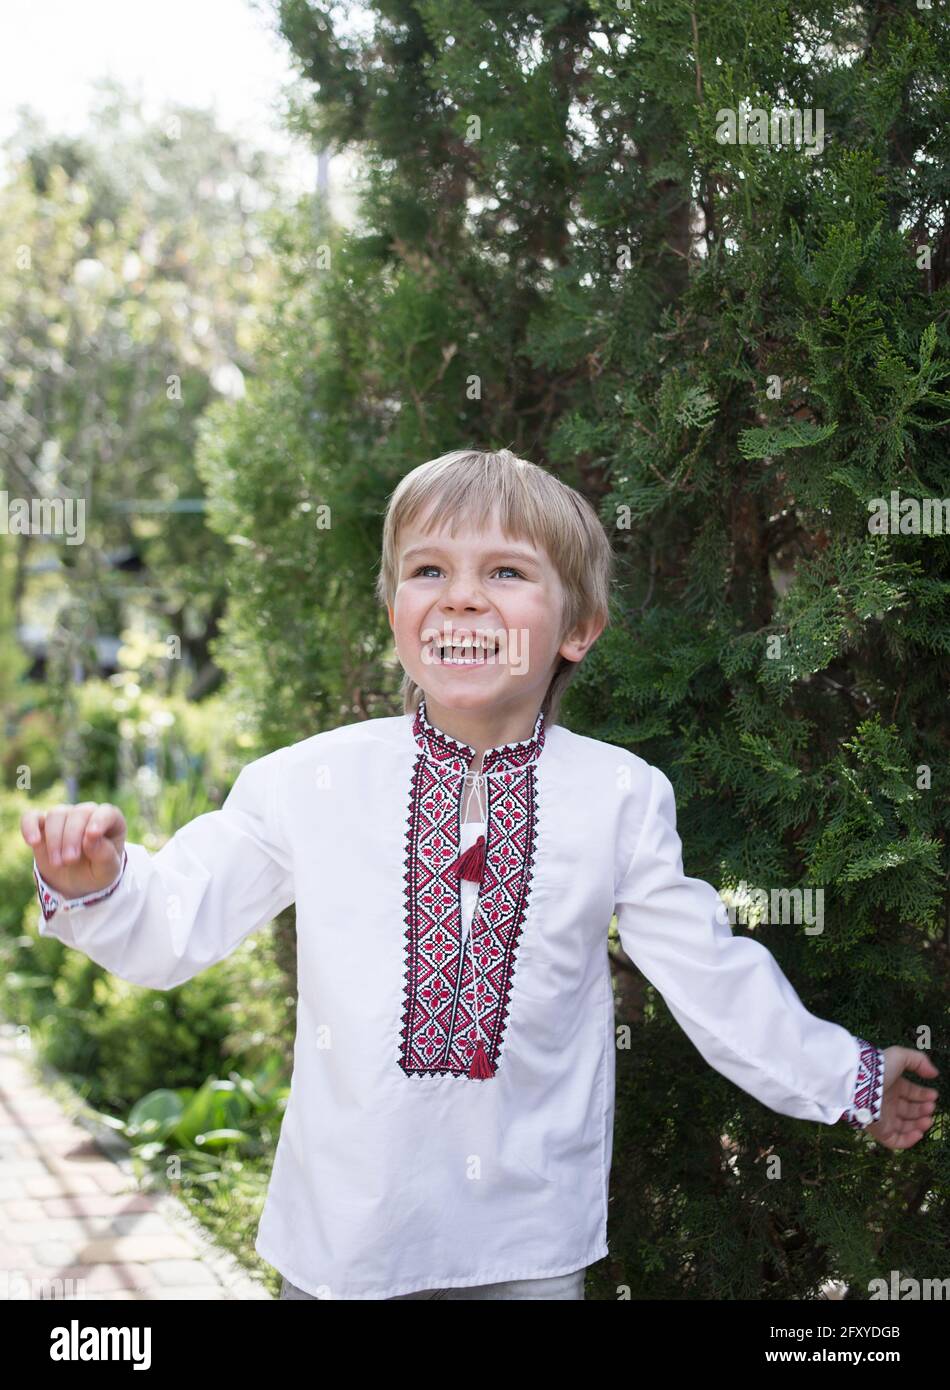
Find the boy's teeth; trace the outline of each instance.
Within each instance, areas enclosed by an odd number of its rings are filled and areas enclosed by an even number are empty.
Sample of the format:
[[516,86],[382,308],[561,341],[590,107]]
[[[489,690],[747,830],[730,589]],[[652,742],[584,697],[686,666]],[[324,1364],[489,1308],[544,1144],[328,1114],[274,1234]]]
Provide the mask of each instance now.
[[451,643],[441,643],[437,641],[434,645],[435,650],[443,660],[465,660],[472,662],[485,659],[489,653],[494,652],[494,643],[487,645],[481,641],[474,643],[469,642]]

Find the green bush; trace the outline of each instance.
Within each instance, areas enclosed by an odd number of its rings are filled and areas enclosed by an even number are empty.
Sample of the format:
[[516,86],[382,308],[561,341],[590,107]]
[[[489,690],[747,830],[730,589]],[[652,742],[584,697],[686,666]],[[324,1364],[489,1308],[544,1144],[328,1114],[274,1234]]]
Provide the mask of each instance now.
[[[224,1056],[243,1066],[262,1067],[272,1053],[282,1060],[286,1056],[288,1023],[284,982],[267,933],[257,934],[223,962],[171,991],[146,990],[110,974],[80,951],[38,933],[39,913],[30,850],[21,837],[20,818],[29,807],[48,806],[67,798],[62,781],[47,781],[38,796],[35,777],[32,789],[0,793],[0,1009],[9,1021],[29,1027],[39,1053],[103,1109],[123,1113],[145,1093],[163,1087],[199,1086],[219,1071]],[[182,825],[220,805],[237,770],[252,756],[219,697],[209,697],[200,708],[175,695],[167,699],[144,693],[131,674],[120,674],[111,681],[87,681],[77,692],[84,748],[80,797],[117,803],[128,821],[128,838],[154,852]],[[130,767],[140,766],[148,744],[158,766],[153,788],[136,779],[122,790],[108,781],[119,774],[118,748],[125,743]],[[50,738],[49,754],[58,756],[58,741]],[[31,746],[44,746],[37,736]]]
[[[8,934],[20,932],[24,919],[24,914],[31,902],[38,907],[32,865],[32,855],[21,834],[20,823],[23,814],[37,803],[35,798],[25,791],[0,791],[0,940]],[[60,788],[54,784],[53,800],[59,799]]]
[[27,789],[34,797],[52,786],[60,777],[59,747],[60,741],[55,715],[45,704],[45,694],[42,687],[26,686],[20,693],[20,709],[14,713],[12,732],[4,742],[0,759],[0,772],[4,788],[17,788],[23,767],[29,770],[30,785]]

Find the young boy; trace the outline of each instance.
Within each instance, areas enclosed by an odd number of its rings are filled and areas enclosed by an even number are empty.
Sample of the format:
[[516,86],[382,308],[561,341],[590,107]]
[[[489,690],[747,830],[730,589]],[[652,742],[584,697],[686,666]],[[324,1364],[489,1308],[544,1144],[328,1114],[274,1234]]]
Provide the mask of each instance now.
[[125,840],[126,824],[115,806],[86,803],[25,814],[21,832],[33,848],[44,935],[54,935],[128,981],[168,990],[217,962],[289,904],[296,902],[299,997],[292,1086],[255,1248],[284,1275],[283,1298],[582,1298],[585,1266],[604,1257],[614,1113],[614,1014],[606,931],[616,911],[621,942],[708,1063],[779,1113],[829,1124],[842,1119],[893,1149],[909,1148],[930,1128],[937,1092],[902,1078],[905,1069],[932,1079],[937,1068],[915,1048],[879,1049],[807,1011],[770,952],[750,937],[734,936],[715,888],[684,875],[672,787],[664,773],[630,751],[568,731],[557,719],[562,692],[607,621],[612,551],[596,513],[582,497],[544,470],[504,452],[455,452],[421,465],[402,480],[388,503],[379,586],[404,672],[404,715],[349,724],[274,751],[243,768],[221,810],[196,817],[155,854]]

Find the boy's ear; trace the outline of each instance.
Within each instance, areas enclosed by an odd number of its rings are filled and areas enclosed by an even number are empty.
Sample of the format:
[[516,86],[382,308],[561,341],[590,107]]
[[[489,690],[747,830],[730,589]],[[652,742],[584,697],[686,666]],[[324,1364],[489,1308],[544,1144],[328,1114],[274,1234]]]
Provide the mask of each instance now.
[[560,654],[570,660],[577,661],[581,659],[589,648],[600,636],[606,625],[606,618],[599,616],[590,619],[586,624],[582,624],[566,637],[560,648]]

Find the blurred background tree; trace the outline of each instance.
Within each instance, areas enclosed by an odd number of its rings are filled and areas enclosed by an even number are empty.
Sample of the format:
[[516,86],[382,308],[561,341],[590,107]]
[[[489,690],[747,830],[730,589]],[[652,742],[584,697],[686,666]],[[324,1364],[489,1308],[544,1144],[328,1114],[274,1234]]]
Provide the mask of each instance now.
[[204,522],[204,494],[193,460],[197,421],[213,398],[238,399],[254,369],[250,325],[273,291],[274,265],[263,233],[279,192],[266,155],[245,149],[202,112],[172,108],[158,122],[146,122],[136,102],[107,80],[85,138],[57,138],[28,113],[5,145],[14,174],[0,190],[0,465],[9,496],[69,496],[85,502],[85,542],[71,546],[40,535],[24,536],[15,548],[14,610],[16,625],[52,624],[48,596],[62,596],[66,579],[72,613],[69,664],[97,665],[96,639],[117,636],[128,612],[179,638],[195,696],[215,688],[222,674],[209,660],[209,646],[225,606],[227,545]]

